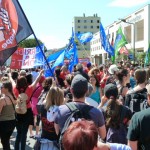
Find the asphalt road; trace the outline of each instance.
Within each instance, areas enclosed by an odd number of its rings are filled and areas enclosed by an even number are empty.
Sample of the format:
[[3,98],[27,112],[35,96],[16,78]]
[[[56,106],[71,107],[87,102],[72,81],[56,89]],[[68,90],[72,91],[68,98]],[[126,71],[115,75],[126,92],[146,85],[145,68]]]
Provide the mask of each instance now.
[[[34,146],[36,140],[32,138],[29,137],[29,133],[28,131],[27,137],[26,146],[26,150],[33,150],[33,146]],[[10,140],[11,150],[14,150],[14,146],[16,137],[16,129],[13,133],[13,134]],[[0,144],[0,150],[3,150],[1,143]],[[34,131],[33,133],[35,133]]]

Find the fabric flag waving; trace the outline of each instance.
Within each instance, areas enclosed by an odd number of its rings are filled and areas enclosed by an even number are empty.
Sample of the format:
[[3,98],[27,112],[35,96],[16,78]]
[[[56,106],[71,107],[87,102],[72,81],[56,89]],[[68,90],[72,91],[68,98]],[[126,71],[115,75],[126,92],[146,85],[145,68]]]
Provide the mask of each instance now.
[[114,46],[115,50],[115,56],[118,55],[119,49],[127,44],[129,42],[127,42],[125,37],[122,31],[121,27],[120,26],[117,32],[117,36],[116,37]]
[[[39,47],[36,47],[32,48],[19,48],[14,52],[16,53],[13,53],[10,66],[11,69],[22,69],[33,68],[39,66],[43,66],[45,61],[44,57]],[[43,51],[44,49],[44,45],[41,45],[42,49]]]
[[[48,65],[47,67],[46,62],[44,66],[45,74],[46,77],[51,76],[53,76],[52,73],[53,71],[54,73],[55,66],[54,68],[54,63],[56,66],[56,63],[55,63],[58,58],[60,58],[63,54],[65,50],[61,50],[55,53],[50,55],[47,59],[48,62],[50,66],[52,71],[52,72],[49,70]],[[61,64],[63,63],[61,62],[65,60],[63,58],[62,60],[58,59],[61,61],[59,62],[57,61],[58,66],[60,64]]]
[[100,23],[100,37],[102,46],[104,50],[112,56],[114,56],[114,48],[111,46],[109,41],[107,37],[104,29],[102,23]]
[[76,35],[81,44],[83,44],[89,42],[93,39],[93,34],[90,32],[86,32],[88,33],[76,33]]
[[74,64],[75,66],[78,62],[78,56],[77,51],[76,44],[74,40],[74,32],[72,28],[72,35],[71,40],[70,40],[68,45],[66,49],[65,50],[65,58],[69,60],[69,66],[68,67],[70,72],[74,71],[73,70]]
[[120,48],[119,53],[121,54],[128,55],[129,54],[128,50],[126,46],[124,46]]
[[121,27],[118,28],[120,29],[118,29],[115,41],[114,47],[115,51],[115,55],[112,59],[112,60],[114,64],[115,60],[119,53],[119,49],[127,44],[129,42],[127,42],[125,37],[122,31]]
[[14,53],[17,48],[17,44],[32,34],[32,31],[19,5],[17,0],[1,0],[0,3],[0,65],[3,65],[10,56]]
[[150,61],[150,42],[149,45],[148,49],[146,53],[145,60],[145,65],[149,65]]

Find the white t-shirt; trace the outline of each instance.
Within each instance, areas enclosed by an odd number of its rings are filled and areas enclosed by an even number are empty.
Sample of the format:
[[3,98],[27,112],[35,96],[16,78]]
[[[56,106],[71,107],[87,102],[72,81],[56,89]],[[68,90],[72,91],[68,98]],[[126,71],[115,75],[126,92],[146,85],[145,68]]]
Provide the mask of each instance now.
[[86,97],[85,99],[85,103],[87,103],[89,105],[97,108],[98,107],[98,103],[89,97]]

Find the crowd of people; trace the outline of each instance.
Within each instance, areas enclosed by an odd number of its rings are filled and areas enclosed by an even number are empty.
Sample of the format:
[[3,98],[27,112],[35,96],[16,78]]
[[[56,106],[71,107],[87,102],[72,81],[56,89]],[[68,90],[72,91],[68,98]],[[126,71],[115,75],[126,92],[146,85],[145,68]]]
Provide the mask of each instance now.
[[[0,139],[4,150],[10,150],[10,137],[16,127],[17,133],[14,148],[17,150],[25,150],[27,134],[29,132],[31,138],[35,138],[35,150],[41,149],[58,150],[58,149],[71,150],[150,150],[150,129],[149,131],[150,122],[150,68],[143,68],[138,66],[134,66],[128,62],[123,62],[116,64],[94,66],[89,62],[86,67],[81,64],[74,65],[74,70],[70,73],[67,66],[67,65],[55,68],[54,77],[44,77],[44,70],[39,68],[35,69],[21,70],[12,70],[7,67],[0,72],[0,86],[1,90],[0,105]],[[33,129],[35,126],[35,135]]]

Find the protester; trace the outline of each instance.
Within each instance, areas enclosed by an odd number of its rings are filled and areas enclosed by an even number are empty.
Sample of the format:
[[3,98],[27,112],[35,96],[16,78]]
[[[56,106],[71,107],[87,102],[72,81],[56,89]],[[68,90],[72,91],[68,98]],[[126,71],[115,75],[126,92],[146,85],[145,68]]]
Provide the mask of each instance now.
[[47,139],[53,141],[58,141],[58,137],[55,131],[54,124],[54,120],[56,113],[58,109],[58,106],[62,105],[64,101],[63,93],[63,89],[62,91],[59,87],[51,87],[47,95],[45,101],[44,99],[43,104],[41,108],[41,113],[42,129],[41,138]]
[[120,104],[119,100],[117,100],[118,95],[118,91],[117,86],[111,83],[107,85],[106,85],[104,89],[104,94],[107,99],[109,99],[108,103],[106,107],[105,114],[106,124],[107,130],[107,134],[106,141],[112,143],[116,143],[127,144],[127,139],[126,139],[128,123],[132,116],[130,109],[129,109],[121,104]]
[[27,108],[27,112],[24,114],[17,114],[17,125],[16,123],[17,134],[15,144],[15,150],[19,150],[20,145],[21,143],[21,150],[25,150],[26,144],[27,133],[29,125],[33,125],[33,113],[31,107],[31,103],[30,98],[34,90],[42,75],[44,70],[41,70],[38,76],[34,82],[30,85],[27,84],[27,81],[25,77],[24,76],[20,76],[17,80],[16,84],[11,77],[11,75],[9,75],[11,81],[13,85],[13,90],[16,97],[18,98],[19,94],[24,93],[26,94],[28,98],[26,102]]
[[13,93],[12,83],[8,80],[7,81],[3,81],[1,86],[0,89],[1,87],[1,92],[3,95],[0,99],[0,137],[3,148],[3,150],[10,150],[10,137],[12,134],[16,124],[15,113],[15,106],[14,106],[16,103],[16,99]]
[[127,69],[120,69],[116,74],[117,78],[119,82],[117,87],[119,92],[119,101],[120,99],[123,104],[125,103],[125,96],[127,93],[129,89],[127,86],[127,83],[129,83],[130,75]]
[[127,137],[128,141],[128,145],[130,146],[132,150],[149,150],[150,148],[150,129],[149,131],[150,123],[150,108],[147,109],[140,112],[135,113],[132,118],[129,126]]
[[32,94],[32,97],[30,98],[31,100],[31,104],[34,117],[34,125],[36,128],[36,133],[34,136],[32,131],[33,129],[33,125],[31,125],[29,126],[30,136],[31,138],[35,137],[39,137],[39,129],[40,119],[40,115],[38,115],[37,108],[36,106],[38,102],[38,98],[40,95],[43,89],[42,83],[44,82],[45,78],[46,77],[42,76],[41,77]]
[[90,96],[89,97],[96,101],[99,105],[100,104],[102,95],[102,93],[97,77],[94,75],[90,75],[90,80],[89,80],[92,86],[93,86],[93,90]]
[[[89,108],[89,107],[85,102],[85,95],[88,89],[88,83],[87,79],[82,76],[83,75],[77,74],[73,79],[71,85],[71,91],[73,95],[73,104],[81,111],[85,110],[85,108]],[[96,108],[90,106],[91,108],[88,113],[91,118],[91,120],[93,120],[97,126],[99,135],[102,140],[105,140],[106,135],[106,131],[104,119],[102,112]],[[66,121],[71,114],[71,110],[69,109],[67,105],[63,105],[58,107],[58,112],[54,121],[55,123],[55,127],[57,135],[58,134],[60,130],[61,133],[64,126]]]
[[122,144],[112,143],[107,143],[105,144],[98,141],[98,131],[96,126],[93,121],[81,120],[83,121],[80,121],[72,123],[66,131],[63,138],[63,142],[64,150],[130,150],[132,149],[128,146]]

